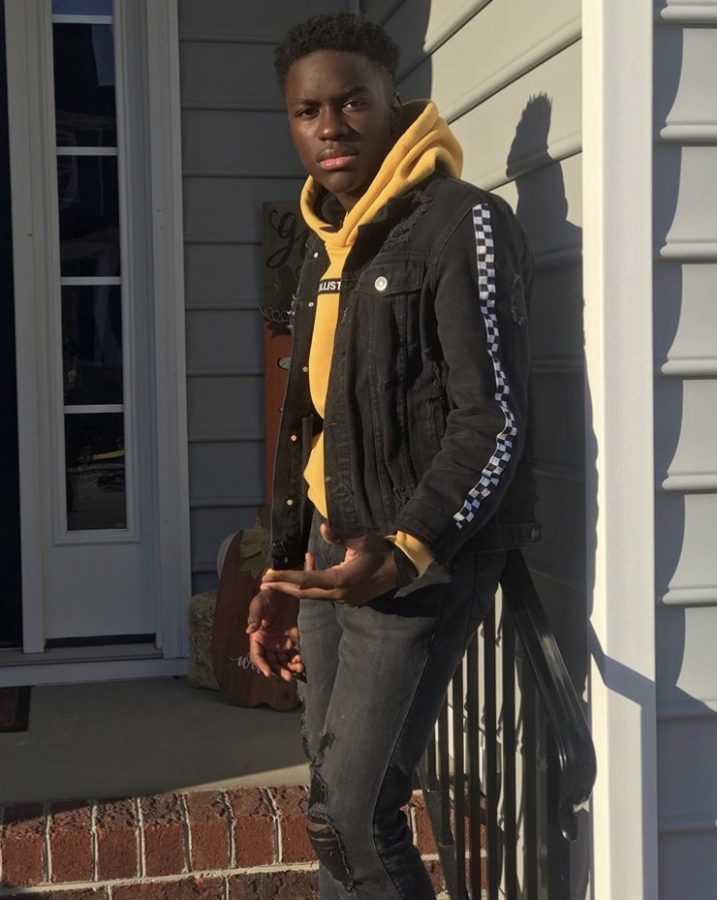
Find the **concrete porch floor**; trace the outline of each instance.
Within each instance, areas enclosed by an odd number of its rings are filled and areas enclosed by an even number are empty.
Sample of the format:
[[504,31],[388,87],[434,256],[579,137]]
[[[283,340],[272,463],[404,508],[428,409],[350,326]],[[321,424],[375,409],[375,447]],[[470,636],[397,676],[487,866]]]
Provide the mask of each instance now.
[[283,713],[263,708],[248,709],[229,705],[218,692],[193,688],[185,678],[159,678],[101,683],[33,687],[28,731],[0,734],[0,803],[129,797],[173,791],[252,786],[265,787],[308,783],[308,771],[299,734],[299,711]]

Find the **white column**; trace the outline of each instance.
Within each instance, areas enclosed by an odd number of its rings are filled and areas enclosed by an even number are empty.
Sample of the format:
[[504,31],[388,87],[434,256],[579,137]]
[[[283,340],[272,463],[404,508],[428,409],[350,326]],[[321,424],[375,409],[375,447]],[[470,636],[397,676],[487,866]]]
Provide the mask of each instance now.
[[652,70],[653,0],[583,0],[584,277],[587,422],[588,599],[591,604],[590,714],[598,762],[598,775],[592,800],[592,897],[596,900],[658,900],[657,865],[653,465],[652,238]]

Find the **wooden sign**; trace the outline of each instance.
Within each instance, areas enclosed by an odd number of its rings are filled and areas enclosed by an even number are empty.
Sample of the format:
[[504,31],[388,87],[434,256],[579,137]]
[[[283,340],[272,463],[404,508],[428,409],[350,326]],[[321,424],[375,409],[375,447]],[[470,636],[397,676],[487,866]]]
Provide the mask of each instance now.
[[264,316],[265,412],[265,489],[267,506],[271,503],[272,479],[280,417],[287,382],[291,339],[289,325],[292,296],[295,292],[305,249],[308,230],[301,216],[298,201],[286,202],[269,202],[264,204],[264,302],[261,310]]

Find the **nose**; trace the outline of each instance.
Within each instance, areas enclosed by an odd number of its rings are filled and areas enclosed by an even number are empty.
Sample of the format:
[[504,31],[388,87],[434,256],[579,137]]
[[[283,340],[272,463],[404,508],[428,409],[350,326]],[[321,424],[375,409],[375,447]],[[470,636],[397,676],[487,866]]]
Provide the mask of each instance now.
[[347,133],[347,126],[344,118],[342,109],[327,105],[320,109],[318,128],[319,136],[325,140],[333,140]]

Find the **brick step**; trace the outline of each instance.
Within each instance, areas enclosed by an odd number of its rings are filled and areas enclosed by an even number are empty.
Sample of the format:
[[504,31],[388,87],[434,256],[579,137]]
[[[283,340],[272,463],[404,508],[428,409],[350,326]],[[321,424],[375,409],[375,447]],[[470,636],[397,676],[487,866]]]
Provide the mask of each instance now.
[[[307,789],[293,786],[265,789],[249,788],[220,791],[181,792],[106,801],[69,801],[60,803],[8,805],[0,808],[0,898],[40,897],[61,900],[245,900],[312,900],[317,897],[315,857],[306,833]],[[416,791],[407,811],[414,838],[438,892],[444,887],[422,794]]]

